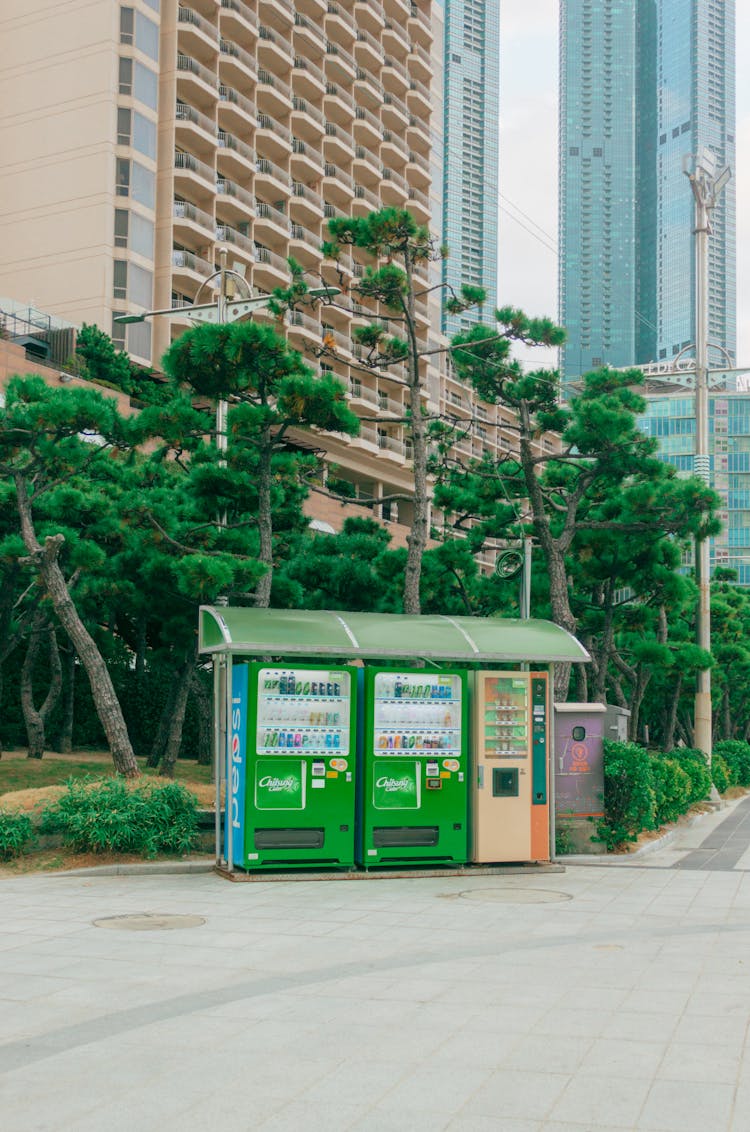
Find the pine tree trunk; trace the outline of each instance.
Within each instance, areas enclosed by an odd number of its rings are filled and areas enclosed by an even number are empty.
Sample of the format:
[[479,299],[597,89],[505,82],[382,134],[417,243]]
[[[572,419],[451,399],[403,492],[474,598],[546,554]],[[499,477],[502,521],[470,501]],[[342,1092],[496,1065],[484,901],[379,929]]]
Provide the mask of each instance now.
[[163,777],[174,778],[175,767],[181,744],[184,720],[194,660],[192,653],[185,660],[180,670],[174,702],[174,708],[170,722],[167,741],[159,772]]
[[683,678],[680,673],[677,678],[672,698],[669,706],[663,740],[664,749],[667,753],[674,748],[677,717],[679,702],[682,690]]
[[96,710],[108,741],[116,771],[128,778],[138,777],[139,771],[122,712],[108,669],[95,642],[84,625],[72,599],[58,560],[59,553],[64,540],[63,535],[47,536],[43,546],[39,543],[33,525],[30,503],[23,476],[18,472],[14,477],[22,537],[31,563],[38,571],[58,618],[87,673]]
[[199,670],[193,667],[191,675],[191,687],[198,704],[197,763],[201,766],[212,766],[212,714],[211,699],[203,683]]
[[256,607],[267,609],[270,605],[273,574],[273,539],[271,481],[272,438],[269,430],[265,429],[261,440],[259,454],[258,505],[259,561],[267,567],[266,573],[260,578],[256,586],[255,599]]
[[409,349],[407,364],[414,486],[413,501],[413,516],[407,540],[407,558],[405,571],[403,601],[404,613],[414,615],[421,614],[421,601],[420,586],[423,556],[427,545],[429,530],[429,495],[427,477],[427,435],[421,400],[421,383],[419,371],[419,350],[416,334],[415,301],[412,267],[410,255],[406,252],[403,260],[407,277],[407,287],[405,308],[406,332]]
[[45,733],[42,718],[35,706],[33,694],[33,676],[40,643],[41,628],[44,618],[43,612],[37,611],[34,616],[20,678],[20,697],[27,737],[28,759],[42,759],[45,747]]
[[62,717],[57,744],[57,750],[61,753],[70,753],[72,749],[72,741],[75,712],[75,683],[76,657],[72,646],[68,645],[67,649],[63,652]]
[[168,738],[170,723],[174,711],[179,675],[179,670],[174,670],[170,679],[166,700],[159,718],[157,729],[147,760],[147,767],[154,768],[159,766],[163,758]]

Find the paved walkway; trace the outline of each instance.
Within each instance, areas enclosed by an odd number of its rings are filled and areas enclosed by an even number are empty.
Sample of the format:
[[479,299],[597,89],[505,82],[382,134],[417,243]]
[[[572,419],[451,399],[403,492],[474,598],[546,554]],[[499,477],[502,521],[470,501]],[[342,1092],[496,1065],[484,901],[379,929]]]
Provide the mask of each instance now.
[[[703,819],[668,847],[618,868],[592,864],[545,875],[232,885],[211,875],[16,878],[0,882],[0,1128],[5,1132],[196,1132],[200,1129],[389,1132],[618,1132],[746,1132],[750,1127],[750,879],[745,870],[750,802]],[[170,930],[168,917],[182,917],[189,926]]]

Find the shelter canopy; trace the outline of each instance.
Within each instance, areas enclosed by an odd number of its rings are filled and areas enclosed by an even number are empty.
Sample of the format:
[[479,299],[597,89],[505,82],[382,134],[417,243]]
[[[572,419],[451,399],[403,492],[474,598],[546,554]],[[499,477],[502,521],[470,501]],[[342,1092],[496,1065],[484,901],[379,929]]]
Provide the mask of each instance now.
[[199,613],[199,649],[202,654],[230,654],[234,656],[324,657],[369,660],[428,660],[453,663],[525,663],[544,665],[553,663],[590,661],[589,654],[572,634],[549,621],[533,620],[344,612],[340,611],[288,610],[201,606]]

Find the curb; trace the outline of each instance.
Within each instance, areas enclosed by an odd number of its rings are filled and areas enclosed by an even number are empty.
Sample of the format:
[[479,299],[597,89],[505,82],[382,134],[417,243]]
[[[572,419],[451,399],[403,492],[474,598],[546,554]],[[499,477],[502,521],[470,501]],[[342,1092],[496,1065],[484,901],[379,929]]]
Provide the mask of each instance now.
[[213,855],[210,860],[192,860],[165,862],[137,862],[96,866],[70,870],[61,870],[36,874],[42,876],[70,877],[95,876],[142,876],[211,873],[216,868]]

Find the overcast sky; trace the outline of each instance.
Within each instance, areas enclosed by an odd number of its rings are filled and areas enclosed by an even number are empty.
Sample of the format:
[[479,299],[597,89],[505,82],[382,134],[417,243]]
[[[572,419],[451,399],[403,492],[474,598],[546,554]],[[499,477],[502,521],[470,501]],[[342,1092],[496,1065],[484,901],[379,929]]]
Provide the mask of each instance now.
[[[557,244],[558,31],[558,0],[501,0],[501,24],[500,203],[499,236],[500,257],[499,302],[519,306],[530,314],[557,317],[557,256],[550,246]],[[750,202],[750,69],[737,65],[737,160],[736,179],[738,232],[738,365],[750,367],[750,257],[746,250],[750,236],[750,208],[743,208],[743,202]],[[737,58],[742,61],[750,52],[750,3],[737,3]],[[553,356],[545,364],[557,364]]]

